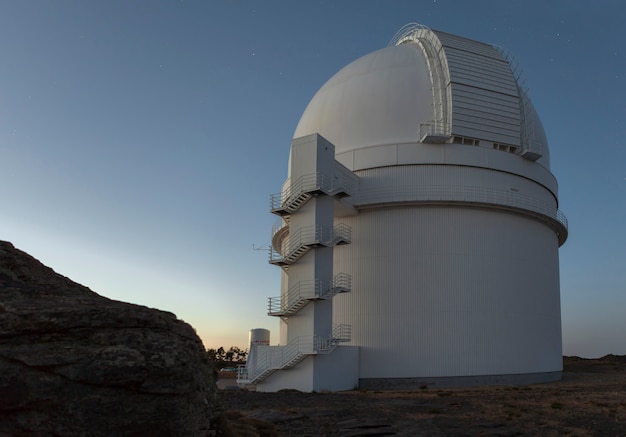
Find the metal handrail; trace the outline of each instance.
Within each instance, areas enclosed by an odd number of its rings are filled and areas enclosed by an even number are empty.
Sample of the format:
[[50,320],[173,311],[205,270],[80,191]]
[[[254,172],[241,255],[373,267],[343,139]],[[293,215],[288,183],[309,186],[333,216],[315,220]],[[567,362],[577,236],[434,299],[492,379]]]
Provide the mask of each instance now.
[[348,241],[351,241],[352,237],[352,228],[348,225],[344,223],[339,223],[334,226],[333,231],[333,236],[331,240],[336,241],[340,239]]
[[287,313],[305,300],[320,299],[327,299],[332,297],[340,291],[350,290],[352,279],[351,275],[344,273],[339,273],[333,277],[332,282],[319,280],[300,281],[288,289],[288,291],[281,296],[268,298],[268,314],[270,315]]
[[389,42],[388,46],[396,46],[402,40],[406,39],[408,35],[417,31],[418,30],[430,30],[430,27],[417,23],[408,23],[398,30]]
[[291,200],[297,199],[300,195],[317,191],[321,191],[331,196],[344,189],[350,195],[354,189],[354,181],[350,180],[351,178],[342,172],[338,172],[333,178],[321,172],[314,173],[302,176],[288,186],[289,187],[278,193],[270,195],[270,210],[277,210],[287,206]]
[[248,381],[249,378],[247,365],[245,364],[238,364],[237,367],[237,382],[244,381]]
[[290,341],[287,345],[281,346],[268,346],[259,348],[259,356],[255,363],[254,372],[250,372],[250,368],[238,369],[238,382],[247,383],[254,383],[264,375],[268,376],[274,371],[290,367],[294,365],[308,355],[330,353],[341,342],[346,342],[351,340],[351,325],[343,324],[339,324],[332,327],[332,334],[328,337],[323,338],[319,336],[303,336],[297,337]]
[[276,233],[280,231],[284,228],[290,225],[289,224],[283,217],[281,217],[274,222],[272,226],[272,231],[271,233],[272,239]]
[[268,314],[285,313],[294,306],[296,306],[301,300],[317,298],[321,294],[321,290],[325,288],[324,285],[331,283],[327,281],[315,280],[310,280],[306,281],[300,281],[293,286],[289,288],[289,290],[281,296],[268,298]]
[[288,188],[278,193],[272,194],[270,197],[270,209],[273,210],[280,208],[286,204],[291,199],[296,197],[302,193],[311,192],[322,189],[322,187],[325,177],[320,172],[307,175],[303,175],[295,181],[290,184]]
[[352,275],[342,272],[337,274],[333,278],[333,282],[332,287],[336,289],[345,289],[350,290],[352,285]]
[[443,121],[438,121],[434,120],[426,123],[421,123],[419,126],[419,137],[420,141],[430,136],[435,136],[443,138],[449,138],[451,130],[450,124]]
[[290,234],[283,243],[280,252],[270,245],[269,251],[269,262],[276,262],[289,259],[294,256],[303,248],[307,246],[320,245],[329,246],[334,244],[339,241],[350,241],[352,233],[351,227],[343,223],[340,223],[331,228],[319,225],[315,225],[301,228]]
[[491,44],[499,53],[509,66],[509,67],[518,86],[523,93],[528,93],[528,89],[525,85],[526,80],[524,76],[524,72],[521,65],[511,52],[506,48],[495,44]]
[[556,218],[567,230],[568,228],[568,220],[564,213],[561,210],[557,209],[556,214]]
[[329,237],[332,236],[332,231],[325,228],[319,225],[315,225],[311,226],[305,227],[299,229],[295,232],[290,231],[290,235],[283,243],[280,252],[271,247],[269,249],[269,256],[270,262],[274,261],[278,261],[282,259],[288,259],[303,247],[316,244],[323,244],[326,240],[331,241]]
[[333,333],[332,337],[339,341],[346,342],[351,340],[352,326],[348,324],[338,324],[333,326]]

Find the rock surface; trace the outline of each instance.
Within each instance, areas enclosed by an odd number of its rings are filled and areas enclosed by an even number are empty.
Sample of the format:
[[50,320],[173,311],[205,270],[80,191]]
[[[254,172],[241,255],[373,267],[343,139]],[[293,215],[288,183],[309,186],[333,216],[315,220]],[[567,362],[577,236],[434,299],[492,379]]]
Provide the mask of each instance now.
[[208,436],[210,423],[218,410],[217,389],[202,343],[191,326],[177,319],[174,314],[105,298],[55,272],[8,242],[0,242],[0,436],[56,435],[127,436]]

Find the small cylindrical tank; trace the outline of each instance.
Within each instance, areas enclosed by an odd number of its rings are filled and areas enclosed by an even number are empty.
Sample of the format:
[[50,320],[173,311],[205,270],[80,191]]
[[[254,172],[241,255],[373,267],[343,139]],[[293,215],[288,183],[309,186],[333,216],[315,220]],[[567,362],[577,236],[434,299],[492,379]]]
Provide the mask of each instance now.
[[260,328],[251,329],[249,333],[249,342],[250,346],[255,345],[269,345],[270,337],[270,331],[266,329]]

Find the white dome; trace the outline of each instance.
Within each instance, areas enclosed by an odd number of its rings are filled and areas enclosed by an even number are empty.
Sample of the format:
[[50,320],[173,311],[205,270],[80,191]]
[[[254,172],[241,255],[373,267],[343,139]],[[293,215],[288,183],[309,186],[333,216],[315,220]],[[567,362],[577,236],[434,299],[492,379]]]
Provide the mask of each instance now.
[[345,67],[332,77],[317,93],[306,108],[295,131],[294,138],[311,134],[318,133],[335,145],[337,154],[359,148],[377,145],[418,142],[418,130],[420,123],[425,123],[433,118],[433,96],[428,66],[421,50],[415,45],[408,44],[399,46],[388,47],[364,56]]
[[512,58],[494,46],[417,26],[410,28],[396,38],[397,45],[387,47],[364,56],[346,66],[325,83],[308,104],[295,130],[294,138],[318,133],[335,145],[337,157],[347,152],[374,146],[415,143],[455,143],[470,144],[510,152],[549,169],[548,148],[545,132],[532,104],[511,69]]

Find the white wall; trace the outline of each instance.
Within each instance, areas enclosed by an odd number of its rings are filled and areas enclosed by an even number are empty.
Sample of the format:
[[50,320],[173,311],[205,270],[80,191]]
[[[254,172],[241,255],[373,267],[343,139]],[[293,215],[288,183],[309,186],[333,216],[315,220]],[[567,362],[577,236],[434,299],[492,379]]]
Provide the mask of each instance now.
[[359,363],[359,347],[339,346],[332,353],[309,356],[293,368],[277,371],[261,383],[257,384],[256,390],[263,392],[275,392],[282,389],[293,389],[305,392],[343,391],[352,390],[358,387]]
[[352,291],[335,297],[334,322],[352,324],[352,344],[361,346],[360,378],[487,375],[560,371],[562,363],[559,280],[557,238],[552,230],[540,222],[510,213],[459,207],[421,207],[388,208],[361,212],[358,216],[342,218],[353,228],[353,244],[335,248],[335,268],[353,275]]

